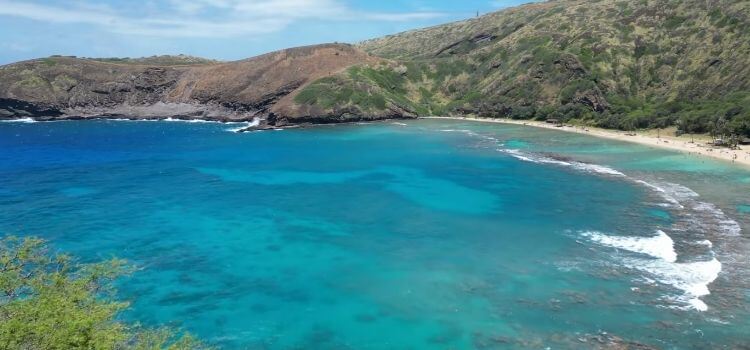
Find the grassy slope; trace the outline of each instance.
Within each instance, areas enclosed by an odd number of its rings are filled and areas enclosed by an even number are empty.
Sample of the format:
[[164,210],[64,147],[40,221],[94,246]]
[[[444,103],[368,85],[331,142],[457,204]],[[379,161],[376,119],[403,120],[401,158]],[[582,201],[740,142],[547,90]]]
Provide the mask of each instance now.
[[209,64],[219,63],[219,61],[198,57],[180,54],[181,55],[166,55],[136,58],[120,58],[116,57],[104,58],[89,58],[90,60],[103,62],[114,63],[140,65],[163,66],[194,65]]
[[557,118],[613,128],[628,128],[678,125],[686,131],[703,132],[718,127],[750,136],[750,2],[738,0],[646,0],[626,1],[604,0],[562,0],[521,6],[470,20],[394,35],[361,43],[360,47],[371,54],[390,59],[389,64],[363,65],[313,83],[295,97],[295,102],[327,109],[350,105],[370,114],[395,106],[419,115],[471,114],[520,118]]

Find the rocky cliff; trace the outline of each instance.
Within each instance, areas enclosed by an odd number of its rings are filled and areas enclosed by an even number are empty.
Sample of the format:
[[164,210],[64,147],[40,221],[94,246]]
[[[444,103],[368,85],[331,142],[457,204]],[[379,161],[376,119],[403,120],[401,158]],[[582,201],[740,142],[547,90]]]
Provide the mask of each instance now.
[[315,109],[295,107],[292,98],[310,82],[339,72],[355,64],[364,65],[381,61],[350,45],[330,44],[283,50],[244,60],[225,63],[191,59],[189,63],[161,58],[140,60],[88,59],[68,57],[53,57],[22,62],[0,67],[0,119],[30,117],[41,120],[100,118],[159,119],[163,118],[202,119],[226,121],[243,121],[261,117],[282,124],[291,119],[301,122],[308,118],[312,121],[323,121],[327,118],[348,118],[346,113],[331,110],[328,114],[308,114]]

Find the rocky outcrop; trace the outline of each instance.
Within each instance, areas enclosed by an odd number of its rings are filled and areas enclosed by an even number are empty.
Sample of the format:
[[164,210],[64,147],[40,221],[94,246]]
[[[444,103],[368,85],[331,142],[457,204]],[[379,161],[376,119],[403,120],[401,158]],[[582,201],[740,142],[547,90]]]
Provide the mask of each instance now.
[[0,67],[0,119],[31,118],[44,120],[102,118],[154,119],[172,118],[229,121],[248,121],[258,117],[274,116],[290,124],[302,117],[307,122],[322,122],[335,119],[336,111],[311,115],[291,107],[294,95],[309,82],[341,71],[352,65],[380,61],[349,45],[328,44],[283,50],[244,60],[232,62],[199,61],[190,65],[170,64],[160,65],[146,64],[160,61],[147,60],[143,61],[133,60],[124,61],[84,59],[71,57],[53,57],[22,62]]
[[583,92],[577,92],[573,100],[574,103],[578,103],[590,107],[594,111],[599,112],[603,112],[609,108],[609,104],[608,103],[602,94],[598,89],[594,89]]
[[16,99],[0,98],[0,119],[28,118],[32,117],[41,118],[54,118],[62,116],[63,112],[58,109],[38,103],[31,103]]

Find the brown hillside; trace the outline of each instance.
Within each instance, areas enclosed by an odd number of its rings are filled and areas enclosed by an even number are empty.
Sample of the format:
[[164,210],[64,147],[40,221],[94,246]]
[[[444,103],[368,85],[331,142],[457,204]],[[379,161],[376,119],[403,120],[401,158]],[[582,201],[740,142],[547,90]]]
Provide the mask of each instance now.
[[35,117],[41,119],[80,118],[110,116],[134,118],[202,118],[222,120],[246,120],[269,112],[271,107],[311,81],[339,72],[354,64],[379,60],[349,45],[327,44],[283,50],[240,61],[183,66],[162,66],[107,62],[69,57],[53,57],[22,62],[0,67],[0,118]]

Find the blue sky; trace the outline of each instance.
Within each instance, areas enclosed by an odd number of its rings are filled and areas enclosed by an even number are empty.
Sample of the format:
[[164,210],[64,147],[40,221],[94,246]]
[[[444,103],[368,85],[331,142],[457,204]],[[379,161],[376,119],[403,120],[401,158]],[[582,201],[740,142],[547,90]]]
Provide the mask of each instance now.
[[163,54],[186,54],[223,60],[240,59],[287,47],[329,42],[354,42],[412,29],[473,17],[477,11],[484,13],[524,3],[531,0],[405,0],[379,1],[345,0],[188,0],[0,0],[0,64],[56,54],[89,57],[139,57]]

